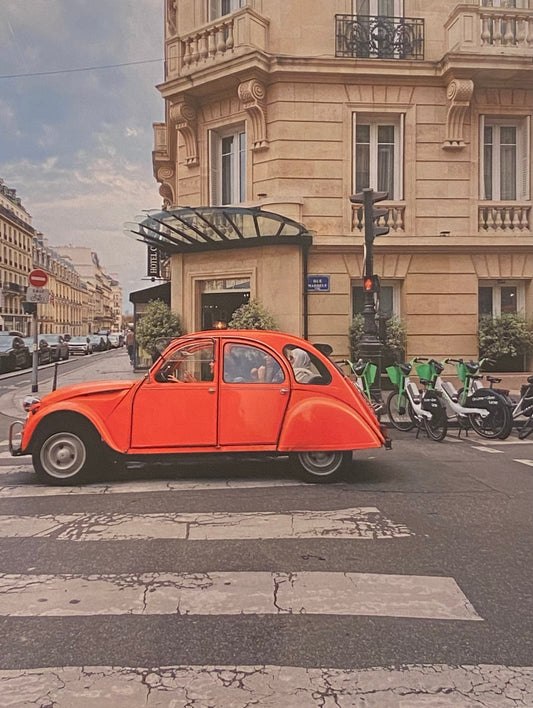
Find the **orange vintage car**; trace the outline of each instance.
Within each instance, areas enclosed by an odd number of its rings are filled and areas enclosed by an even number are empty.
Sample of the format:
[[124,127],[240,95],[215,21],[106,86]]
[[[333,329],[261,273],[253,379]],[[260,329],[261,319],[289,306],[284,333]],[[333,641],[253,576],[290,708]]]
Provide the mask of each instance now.
[[255,330],[221,330],[186,335],[172,341],[142,380],[90,382],[61,388],[39,399],[31,397],[24,402],[28,415],[24,425],[17,421],[10,428],[10,450],[12,455],[31,454],[34,468],[39,480],[54,485],[72,484],[90,480],[96,471],[100,473],[110,461],[121,463],[183,460],[188,454],[213,456],[266,453],[292,456],[307,481],[324,482],[334,480],[352,458],[352,450],[391,446],[384,427],[380,425],[372,409],[353,384],[326,355],[327,348],[285,333]]

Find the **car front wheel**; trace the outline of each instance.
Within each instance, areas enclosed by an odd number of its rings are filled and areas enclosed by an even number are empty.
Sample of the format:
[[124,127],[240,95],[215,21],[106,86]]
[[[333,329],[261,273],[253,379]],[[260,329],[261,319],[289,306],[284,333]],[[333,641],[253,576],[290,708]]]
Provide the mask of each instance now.
[[305,481],[315,483],[328,483],[337,480],[350,462],[352,458],[352,452],[330,451],[309,451],[294,454],[294,458],[298,465],[302,476]]
[[65,429],[61,426],[57,426],[46,429],[39,435],[32,454],[32,461],[37,477],[41,482],[54,485],[68,485],[77,484],[87,481],[96,470],[101,460],[102,450],[102,444],[99,436],[93,428],[88,425],[77,424]]

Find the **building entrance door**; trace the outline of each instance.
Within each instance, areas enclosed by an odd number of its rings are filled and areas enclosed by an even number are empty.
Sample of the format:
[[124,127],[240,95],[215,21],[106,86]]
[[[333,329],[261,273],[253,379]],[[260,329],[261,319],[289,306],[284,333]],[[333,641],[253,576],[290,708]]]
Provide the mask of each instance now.
[[232,315],[241,305],[246,304],[249,300],[249,292],[204,292],[201,297],[202,325],[202,330],[216,329],[218,327],[222,327],[230,321]]

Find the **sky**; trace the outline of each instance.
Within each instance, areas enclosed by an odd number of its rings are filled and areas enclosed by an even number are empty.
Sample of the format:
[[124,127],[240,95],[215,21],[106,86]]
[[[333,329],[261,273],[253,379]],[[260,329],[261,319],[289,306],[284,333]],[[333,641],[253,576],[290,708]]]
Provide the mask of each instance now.
[[[153,122],[164,122],[164,102],[155,86],[163,81],[163,0],[0,0],[0,176],[7,187],[14,188],[32,219],[32,226],[47,238],[49,246],[73,244],[88,246],[97,253],[102,266],[110,274],[116,273],[123,289],[124,311],[133,311],[128,299],[129,293],[152,285],[146,278],[146,247],[124,234],[124,225],[147,209],[160,208],[162,201],[152,172]],[[102,68],[127,63],[122,67]]]

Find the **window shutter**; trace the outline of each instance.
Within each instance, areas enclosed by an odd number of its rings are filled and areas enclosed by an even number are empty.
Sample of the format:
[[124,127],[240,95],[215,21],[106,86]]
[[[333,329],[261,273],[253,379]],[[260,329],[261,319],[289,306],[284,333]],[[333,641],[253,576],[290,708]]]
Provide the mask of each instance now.
[[528,200],[530,191],[530,175],[531,155],[530,132],[530,116],[526,116],[520,123],[518,134],[518,154],[522,156],[520,162],[519,166],[517,198],[520,200]]
[[356,189],[356,133],[357,117],[357,113],[354,112],[352,115],[352,188],[351,190],[352,194],[355,193]]
[[220,199],[220,171],[219,148],[220,141],[216,132],[212,130],[209,133],[209,169],[210,183],[209,187],[210,197],[210,205],[213,206],[219,205]]
[[479,187],[479,200],[485,200],[484,175],[484,144],[485,136],[484,138],[485,128],[485,116],[481,114],[479,122],[479,137],[478,141],[479,153],[479,171],[478,175]]
[[398,177],[396,184],[396,188],[397,194],[392,195],[394,199],[403,200],[404,198],[404,165],[405,161],[404,157],[405,153],[404,137],[405,129],[405,113],[400,114],[399,134],[396,140],[397,144],[396,150],[398,155],[397,163]]

